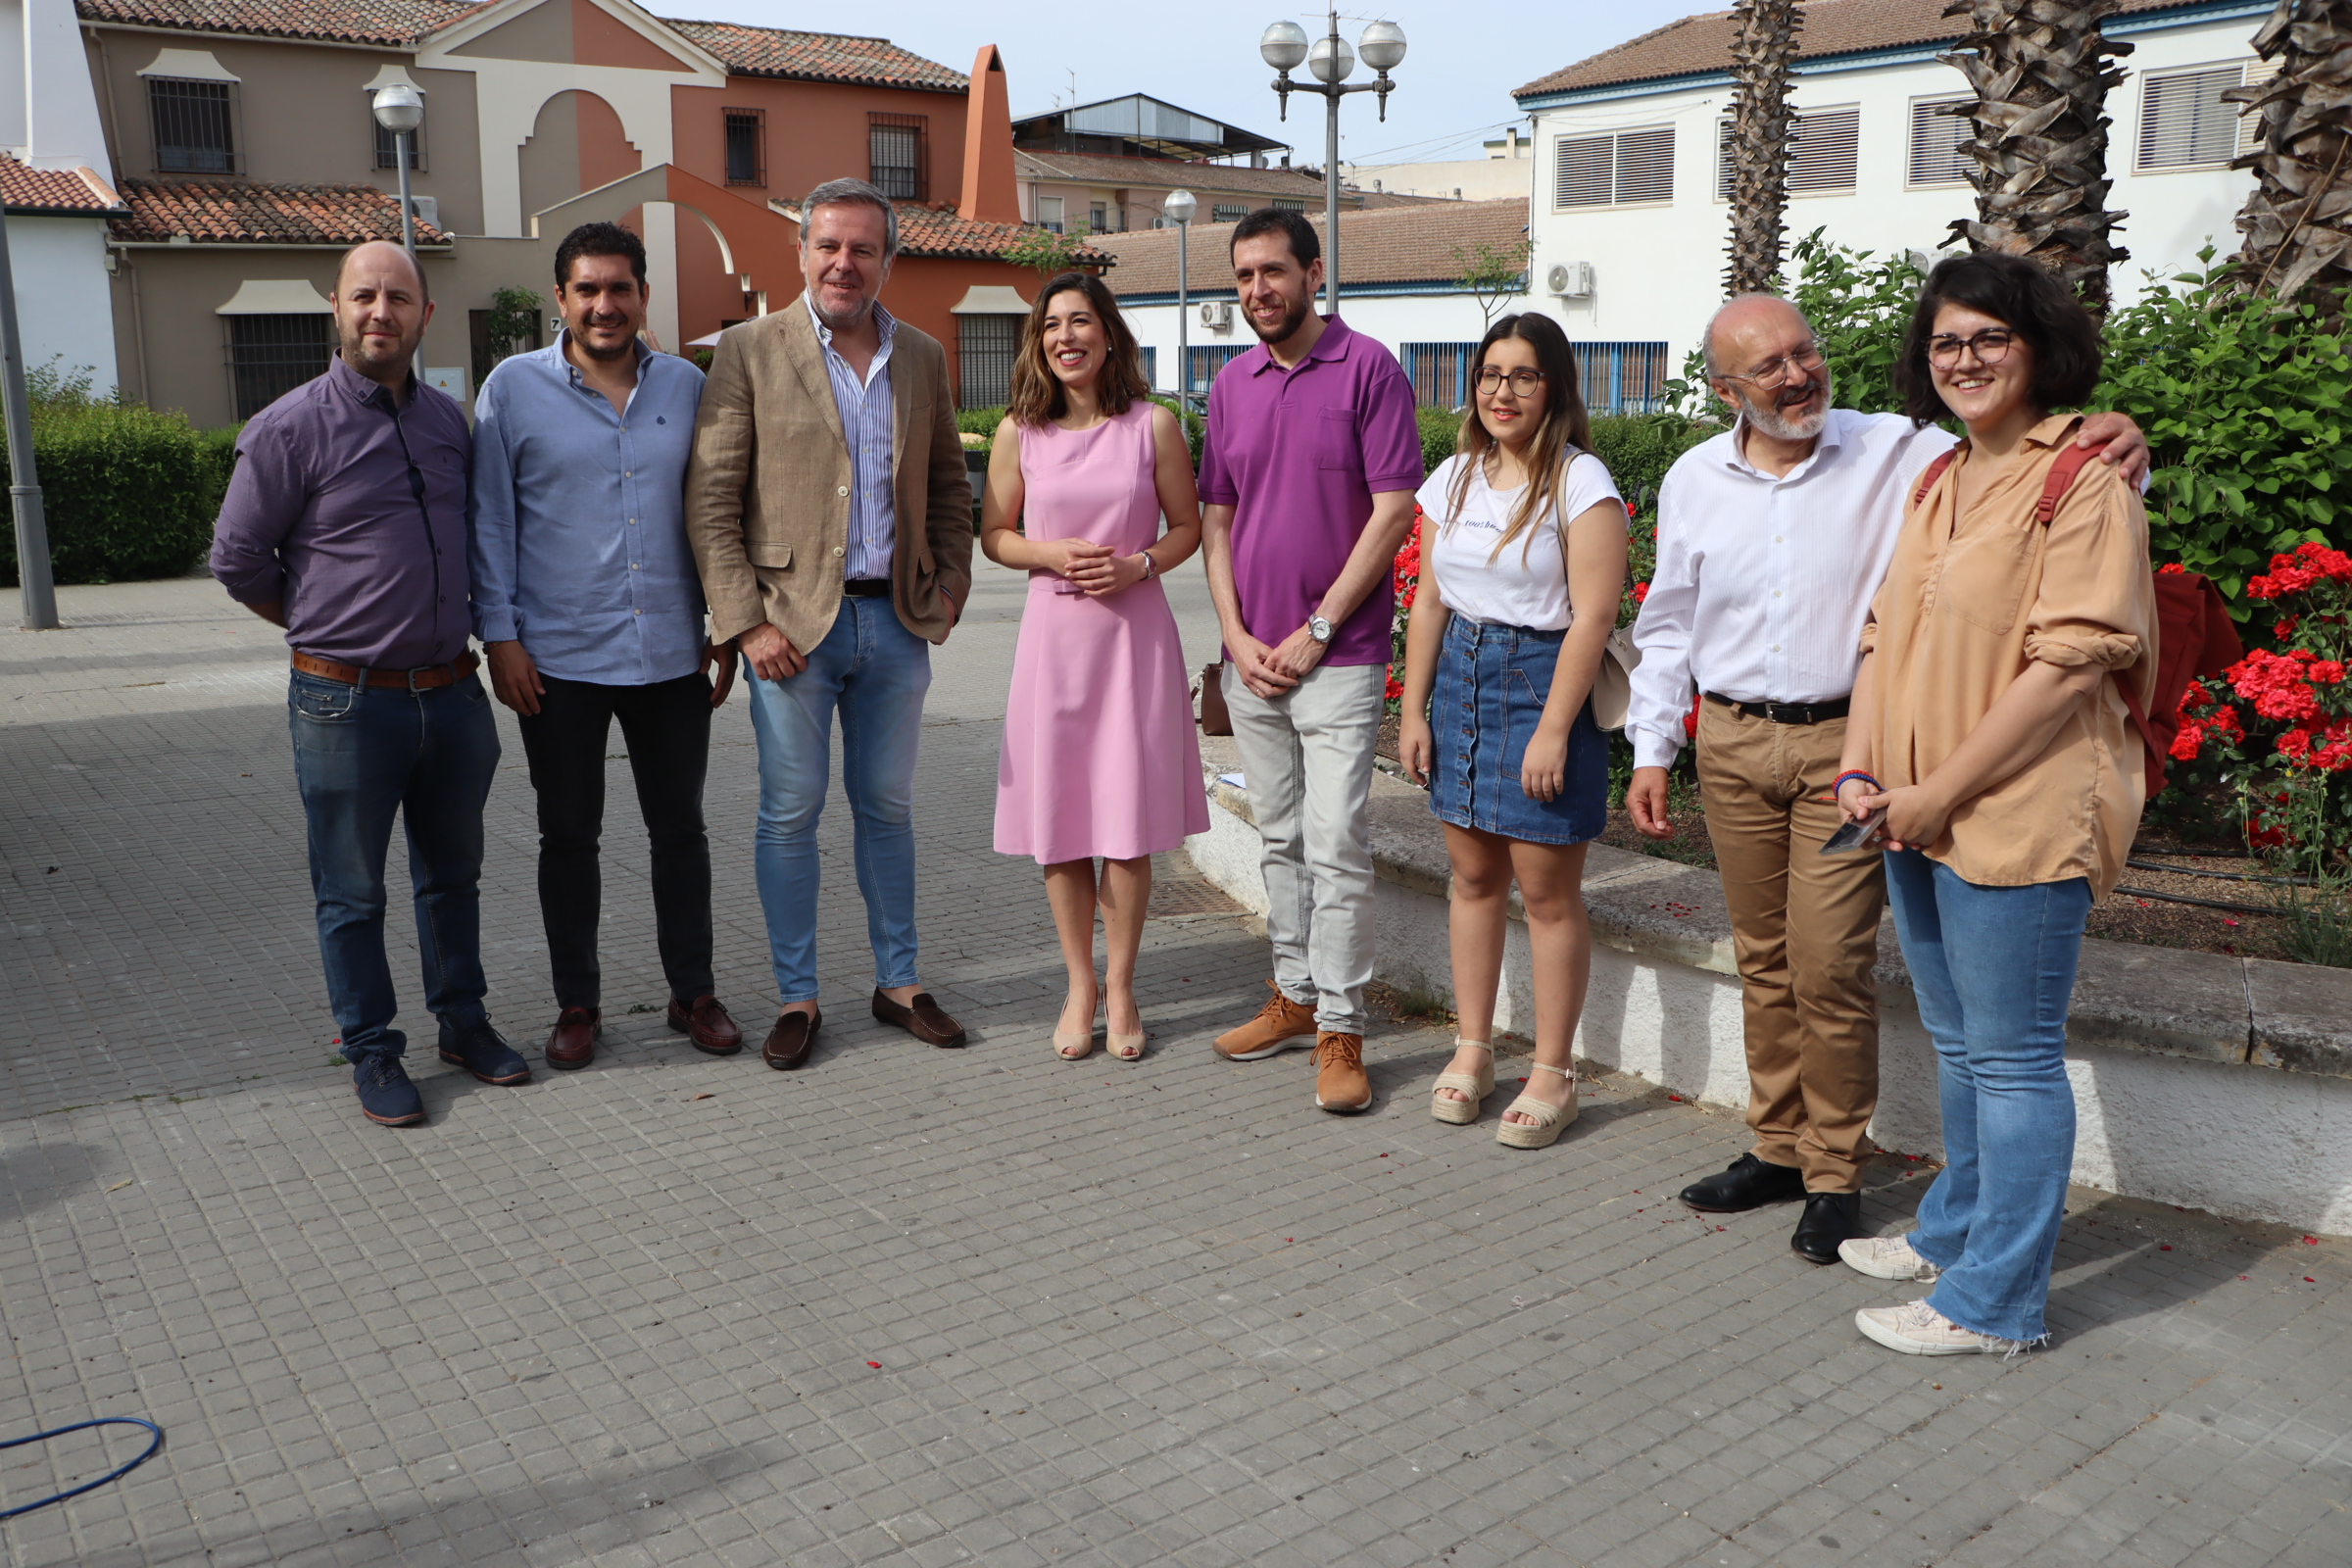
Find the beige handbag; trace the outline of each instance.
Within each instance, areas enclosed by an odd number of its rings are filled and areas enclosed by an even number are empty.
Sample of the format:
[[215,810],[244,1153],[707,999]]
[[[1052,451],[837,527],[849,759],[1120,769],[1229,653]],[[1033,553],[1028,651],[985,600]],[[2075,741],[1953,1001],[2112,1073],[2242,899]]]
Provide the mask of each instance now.
[[[1629,720],[1632,671],[1640,662],[1642,655],[1633,639],[1630,627],[1613,628],[1594,673],[1589,699],[1596,726],[1603,731],[1622,730]],[[1559,534],[1564,574],[1568,556],[1566,519],[1555,517],[1555,529]],[[1572,463],[1581,450],[1571,447],[1566,460]]]

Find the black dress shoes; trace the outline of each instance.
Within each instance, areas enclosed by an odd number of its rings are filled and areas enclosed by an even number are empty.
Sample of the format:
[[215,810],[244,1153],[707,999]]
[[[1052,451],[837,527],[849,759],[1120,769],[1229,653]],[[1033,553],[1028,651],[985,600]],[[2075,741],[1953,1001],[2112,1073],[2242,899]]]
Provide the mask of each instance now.
[[1791,1237],[1791,1250],[1811,1263],[1826,1265],[1839,1260],[1839,1243],[1859,1235],[1859,1196],[1853,1193],[1808,1193],[1803,1214]]
[[1796,1168],[1764,1162],[1751,1152],[1743,1154],[1722,1173],[1691,1184],[1679,1194],[1681,1202],[1703,1212],[1740,1212],[1775,1202],[1795,1200],[1805,1196],[1803,1173]]

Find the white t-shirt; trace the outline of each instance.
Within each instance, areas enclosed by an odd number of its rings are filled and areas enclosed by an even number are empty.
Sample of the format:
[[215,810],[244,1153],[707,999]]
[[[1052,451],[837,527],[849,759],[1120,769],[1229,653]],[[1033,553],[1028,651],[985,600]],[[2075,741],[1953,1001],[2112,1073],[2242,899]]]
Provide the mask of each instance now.
[[[1495,548],[1521,499],[1522,489],[1494,490],[1480,469],[1473,467],[1458,516],[1450,514],[1453,477],[1467,459],[1457,455],[1429,475],[1416,497],[1430,522],[1423,530],[1424,572],[1434,572],[1446,609],[1478,622],[1545,630],[1565,630],[1573,619],[1559,526],[1548,508],[1532,520],[1529,528],[1496,555]],[[1569,521],[1602,501],[1622,500],[1604,465],[1591,453],[1579,452],[1570,460],[1562,489]]]

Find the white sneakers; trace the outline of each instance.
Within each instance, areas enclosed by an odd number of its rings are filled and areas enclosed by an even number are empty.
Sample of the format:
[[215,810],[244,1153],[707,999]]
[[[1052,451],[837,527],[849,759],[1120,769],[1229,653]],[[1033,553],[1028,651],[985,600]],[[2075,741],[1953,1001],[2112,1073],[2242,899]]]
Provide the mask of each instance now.
[[1838,1255],[1847,1265],[1874,1278],[1901,1281],[1931,1282],[1938,1277],[1939,1269],[1913,1250],[1907,1236],[1847,1239],[1839,1244]]
[[1855,1325],[1862,1334],[1879,1344],[1902,1353],[1920,1355],[1945,1355],[2007,1352],[2015,1348],[2013,1343],[1982,1335],[1952,1323],[1923,1299],[1891,1307],[1863,1308],[1856,1312]]

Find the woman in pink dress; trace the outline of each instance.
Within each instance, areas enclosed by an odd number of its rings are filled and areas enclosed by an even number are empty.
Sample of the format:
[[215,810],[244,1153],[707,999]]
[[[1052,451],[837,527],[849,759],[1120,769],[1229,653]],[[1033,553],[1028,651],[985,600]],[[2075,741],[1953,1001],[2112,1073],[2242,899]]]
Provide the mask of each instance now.
[[[1104,1007],[1108,1051],[1126,1061],[1141,1058],[1146,1034],[1132,988],[1154,855],[1209,827],[1180,633],[1157,577],[1194,555],[1200,537],[1200,508],[1188,448],[1175,416],[1151,402],[1135,341],[1106,287],[1095,276],[1071,271],[1049,281],[1031,312],[1014,371],[1009,412],[994,435],[980,543],[990,560],[1030,573],[1004,730],[995,830],[996,850],[1040,861],[1070,981],[1054,1038],[1057,1054],[1073,1061],[1092,1053],[1096,1010]],[[1097,909],[1106,930],[1107,975],[1098,979],[1093,956]]]

